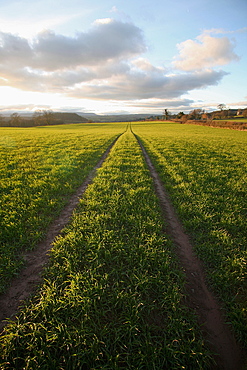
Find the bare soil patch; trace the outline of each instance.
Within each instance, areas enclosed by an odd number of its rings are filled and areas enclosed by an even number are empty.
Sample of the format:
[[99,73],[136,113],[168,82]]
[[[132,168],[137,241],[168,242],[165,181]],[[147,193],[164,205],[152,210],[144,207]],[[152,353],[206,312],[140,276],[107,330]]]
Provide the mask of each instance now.
[[237,370],[245,368],[246,362],[246,355],[236,341],[232,332],[229,327],[225,322],[224,315],[219,303],[214,295],[208,288],[205,282],[205,276],[202,264],[195,254],[191,243],[188,236],[184,231],[182,225],[177,216],[173,206],[159,176],[152,163],[151,160],[139,139],[137,138],[142,150],[149,170],[153,179],[156,192],[159,198],[162,211],[168,226],[167,231],[177,246],[177,253],[183,270],[186,276],[186,304],[197,314],[198,320],[209,346],[215,355],[214,357],[216,364],[215,369]]
[[13,320],[18,310],[21,306],[22,302],[33,294],[42,280],[41,274],[45,264],[47,263],[49,256],[49,251],[52,247],[52,243],[69,221],[72,215],[73,211],[77,206],[87,187],[92,181],[98,168],[100,168],[107,157],[111,149],[118,139],[118,136],[109,147],[96,165],[76,192],[70,199],[67,205],[60,214],[59,216],[50,226],[45,239],[39,243],[36,249],[32,251],[24,253],[22,256],[25,261],[25,267],[20,272],[17,277],[12,280],[10,285],[6,292],[0,296],[0,332],[5,327],[9,318]]

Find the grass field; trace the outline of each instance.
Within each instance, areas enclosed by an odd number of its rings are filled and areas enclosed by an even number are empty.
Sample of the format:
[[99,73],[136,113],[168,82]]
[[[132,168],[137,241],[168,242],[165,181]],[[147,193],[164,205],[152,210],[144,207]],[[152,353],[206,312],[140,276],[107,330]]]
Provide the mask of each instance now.
[[163,368],[176,369],[186,368],[195,369],[206,369],[210,361],[208,353],[194,318],[187,308],[182,305],[184,278],[178,267],[172,244],[164,235],[158,202],[153,190],[152,181],[144,163],[141,150],[132,133],[126,132],[118,141],[94,181],[89,187],[71,223],[56,241],[52,250],[50,266],[45,273],[45,282],[38,294],[20,315],[18,321],[8,328],[2,340],[3,368],[82,369],[159,369]]
[[[16,322],[8,325],[0,341],[2,369],[37,369],[162,369],[210,369],[212,360],[193,313],[185,305],[184,276],[175,253],[175,247],[165,233],[166,226],[163,221],[151,177],[143,158],[141,150],[133,134],[128,130],[118,140],[92,183],[88,188],[75,213],[71,222],[54,242],[49,265],[44,272],[44,282],[37,293],[20,313]],[[246,251],[247,210],[246,205],[246,152],[247,136],[245,132],[171,123],[143,123],[132,123],[132,130],[141,140],[153,161],[200,258],[204,262],[208,281],[223,303],[228,315],[227,321],[232,324],[241,343],[247,348]],[[7,190],[22,194],[17,199],[9,214],[19,207],[12,219],[13,230],[21,228],[16,225],[26,225],[23,209],[29,209],[35,196],[40,200],[40,208],[34,208],[33,216],[45,213],[44,220],[33,226],[33,234],[28,234],[23,240],[21,232],[11,239],[6,235],[2,250],[33,247],[46,231],[48,221],[44,221],[48,216],[54,217],[63,206],[68,197],[84,179],[86,175],[116,136],[125,131],[127,124],[93,124],[87,127],[79,125],[44,128],[7,130],[5,136],[0,137],[4,166],[14,163],[2,172],[5,187],[1,199],[8,195]],[[18,205],[18,199],[29,199],[28,207]],[[41,185],[32,191],[32,185],[37,177]],[[30,136],[35,131],[39,135],[34,146],[35,136]],[[50,208],[49,199],[54,199],[54,206]],[[9,178],[16,181],[11,189]],[[13,160],[19,158],[20,167]],[[9,261],[15,261],[11,254]]]
[[44,235],[49,224],[65,205],[69,197],[81,183],[103,153],[118,134],[124,131],[126,125],[106,125],[88,124],[86,125],[74,125],[33,128],[15,128],[11,129],[5,128],[0,128],[0,231],[1,235],[0,276],[0,293],[4,290],[8,281],[18,270],[23,263],[18,252],[34,248]]
[[[232,122],[230,121],[237,122],[247,123],[247,118],[240,118],[236,117],[238,118],[228,118],[222,119],[223,121],[226,120]],[[220,122],[222,120],[215,120]]]
[[246,154],[247,142],[247,133],[236,131],[197,126],[173,124],[157,124],[152,125],[134,124],[133,129],[140,137],[146,147],[156,166],[179,214],[184,226],[192,239],[198,254],[206,266],[208,279],[213,286],[214,290],[223,302],[228,311],[228,319],[233,325],[239,339],[247,347],[247,225],[247,158]]

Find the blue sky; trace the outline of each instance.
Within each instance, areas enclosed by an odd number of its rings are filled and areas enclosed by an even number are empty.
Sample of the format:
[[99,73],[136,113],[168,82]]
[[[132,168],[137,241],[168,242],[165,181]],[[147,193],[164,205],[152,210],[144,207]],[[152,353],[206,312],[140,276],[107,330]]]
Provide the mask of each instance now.
[[161,114],[165,108],[174,113],[181,111],[188,112],[199,107],[208,111],[215,109],[220,102],[231,108],[247,107],[247,0],[152,0],[154,1],[114,0],[42,0],[0,1],[0,111],[13,110],[33,111],[40,109],[101,113],[150,113]]

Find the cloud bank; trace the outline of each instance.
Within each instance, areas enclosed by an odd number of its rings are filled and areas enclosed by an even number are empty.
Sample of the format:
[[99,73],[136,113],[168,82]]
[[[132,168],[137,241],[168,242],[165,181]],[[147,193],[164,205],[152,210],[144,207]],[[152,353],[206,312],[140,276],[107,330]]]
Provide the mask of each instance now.
[[212,67],[225,65],[233,61],[239,60],[239,58],[233,51],[235,44],[230,41],[228,37],[222,37],[220,38],[211,36],[210,32],[219,33],[223,32],[219,30],[213,30],[211,31],[206,31],[200,35],[194,40],[189,39],[177,45],[179,51],[179,55],[176,59],[174,63],[175,68],[185,71],[200,70],[206,68],[212,68]]
[[147,48],[142,30],[132,23],[123,22],[108,18],[95,21],[88,32],[81,32],[72,37],[56,34],[49,30],[39,34],[31,41],[25,38],[8,33],[0,32],[0,86],[10,86],[29,91],[52,92],[64,93],[69,97],[109,100],[173,99],[178,99],[183,95],[194,89],[199,89],[218,84],[227,73],[221,70],[214,69],[215,66],[221,66],[238,59],[233,50],[235,45],[226,37],[214,37],[206,32],[199,36],[194,40],[187,40],[178,45],[179,54],[173,63],[177,73],[168,73],[167,69],[153,65],[142,56],[147,50]]

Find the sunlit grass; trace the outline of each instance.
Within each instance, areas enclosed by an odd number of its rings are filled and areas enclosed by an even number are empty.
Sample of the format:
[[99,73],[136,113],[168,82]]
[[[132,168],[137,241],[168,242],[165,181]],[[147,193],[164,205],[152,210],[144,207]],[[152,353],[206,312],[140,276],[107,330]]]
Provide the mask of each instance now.
[[183,304],[183,294],[184,278],[178,266],[172,244],[163,232],[164,226],[150,176],[144,162],[140,147],[132,134],[128,132],[119,139],[94,181],[89,187],[76,212],[71,223],[56,241],[52,250],[50,264],[44,275],[45,281],[39,292],[19,315],[18,321],[7,328],[5,335],[1,340],[1,348],[3,369],[19,368],[26,369],[161,369],[209,369],[210,360],[194,318]]
[[227,309],[229,320],[233,325],[238,337],[247,348],[247,257],[247,202],[247,158],[246,154],[247,142],[247,133],[235,131],[187,125],[171,124],[133,124],[133,129],[140,137],[152,158],[173,201],[187,231],[192,238],[197,252],[206,265],[208,278]]
[[5,288],[8,281],[18,270],[22,264],[22,260],[18,255],[20,251],[24,249],[29,250],[34,248],[44,235],[50,222],[57,216],[77,187],[82,183],[86,176],[116,136],[125,130],[126,124],[110,124],[106,125],[88,124],[86,125],[74,125],[33,128],[15,128],[9,129],[0,127],[0,226],[1,240],[0,271],[0,293]]

